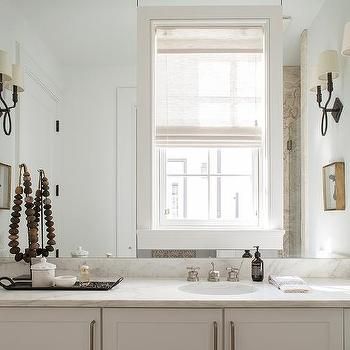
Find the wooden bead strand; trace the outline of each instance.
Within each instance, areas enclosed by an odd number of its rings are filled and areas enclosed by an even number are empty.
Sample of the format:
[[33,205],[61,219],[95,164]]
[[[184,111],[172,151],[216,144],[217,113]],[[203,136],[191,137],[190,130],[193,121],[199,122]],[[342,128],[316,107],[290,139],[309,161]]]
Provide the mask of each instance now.
[[[39,225],[42,221],[41,222],[42,210],[42,200],[41,181],[41,176],[39,176],[39,181],[38,188],[36,192],[34,204],[34,208],[35,212],[34,217],[35,215],[35,221],[37,225],[38,228],[39,226]],[[37,255],[48,256],[45,254],[43,254],[43,250],[42,245],[37,250]],[[41,227],[41,232],[43,229],[43,227]],[[39,174],[40,172],[42,170],[39,170]]]
[[49,252],[55,251],[53,246],[56,244],[55,237],[56,236],[54,232],[55,231],[53,218],[52,214],[52,210],[51,199],[49,199],[50,194],[49,189],[49,183],[48,179],[44,176],[42,179],[43,199],[43,204],[45,219],[45,223],[47,235],[48,240],[45,249]]
[[[20,183],[15,190],[14,202],[14,206],[12,208],[11,218],[10,220],[11,222],[9,232],[9,241],[10,253],[15,255],[15,260],[20,262],[23,258],[23,253],[20,252],[19,244],[18,240],[19,236],[19,225],[21,214],[22,207],[21,206],[23,202],[23,189]],[[16,220],[12,220],[15,218]]]
[[10,222],[9,237],[10,242],[8,244],[10,248],[10,253],[15,255],[15,261],[20,261],[24,259],[24,255],[21,251],[19,245],[19,227],[21,215],[23,200],[23,196],[24,190],[21,183],[22,177],[22,173],[23,169],[26,173],[27,169],[23,163],[20,166],[18,185],[15,190],[15,194],[13,204]]

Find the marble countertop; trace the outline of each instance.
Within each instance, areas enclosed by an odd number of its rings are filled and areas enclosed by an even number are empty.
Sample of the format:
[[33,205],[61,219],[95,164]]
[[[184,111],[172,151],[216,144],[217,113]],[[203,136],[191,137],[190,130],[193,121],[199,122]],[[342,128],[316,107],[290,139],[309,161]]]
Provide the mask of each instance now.
[[307,293],[300,294],[292,293],[285,293],[266,283],[255,283],[248,281],[239,282],[256,287],[255,291],[251,293],[238,295],[200,295],[183,291],[178,288],[192,283],[177,279],[153,279],[127,278],[120,285],[109,291],[30,291],[8,291],[0,288],[0,307],[165,307],[169,308],[176,307],[204,307],[213,308],[236,307],[350,307],[350,280],[338,279],[306,279],[312,290]]

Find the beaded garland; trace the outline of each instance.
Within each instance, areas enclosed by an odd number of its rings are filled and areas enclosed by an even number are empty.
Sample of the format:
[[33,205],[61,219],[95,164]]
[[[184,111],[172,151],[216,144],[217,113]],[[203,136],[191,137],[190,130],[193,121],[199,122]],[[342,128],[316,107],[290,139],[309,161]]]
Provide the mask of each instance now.
[[[32,195],[32,186],[31,177],[26,165],[21,163],[20,168],[19,183],[15,190],[15,193],[10,221],[9,240],[10,253],[14,255],[17,262],[23,260],[29,264],[32,258],[39,256],[48,256],[50,252],[54,251],[55,239],[54,226],[50,196],[49,187],[49,182],[42,169],[40,172],[39,186],[34,199]],[[28,246],[23,253],[19,247],[19,227],[23,201],[24,203],[28,234]],[[41,235],[44,236],[43,227],[44,219],[48,238],[46,247],[44,249],[42,240],[42,247],[40,247],[39,240],[39,223],[42,222],[42,230]],[[23,187],[22,184],[22,171],[23,173]]]

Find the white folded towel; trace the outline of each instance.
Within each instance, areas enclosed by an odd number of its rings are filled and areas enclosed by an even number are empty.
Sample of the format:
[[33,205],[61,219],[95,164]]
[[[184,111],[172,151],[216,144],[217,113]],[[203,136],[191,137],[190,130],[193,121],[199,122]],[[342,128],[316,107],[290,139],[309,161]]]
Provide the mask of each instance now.
[[306,283],[304,280],[297,276],[278,276],[270,275],[268,279],[269,283],[273,285],[282,291],[286,293],[304,293],[310,291],[311,289]]

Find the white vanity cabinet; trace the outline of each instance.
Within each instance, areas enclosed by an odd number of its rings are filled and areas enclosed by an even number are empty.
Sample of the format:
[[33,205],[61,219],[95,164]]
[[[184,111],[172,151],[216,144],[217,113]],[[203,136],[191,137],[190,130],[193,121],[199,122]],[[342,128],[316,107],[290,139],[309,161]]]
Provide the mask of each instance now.
[[[350,350],[350,309],[320,308],[234,308],[228,309],[164,308],[0,308],[0,349],[23,350],[34,350],[43,347],[53,350],[164,350],[248,350],[254,349],[265,350],[345,350]],[[343,345],[343,325],[345,332]]]
[[345,350],[350,350],[350,309],[345,309],[344,312],[344,325],[345,337],[344,335],[345,343]]
[[25,349],[30,350],[45,348],[52,350],[100,350],[101,334],[100,330],[101,324],[100,317],[101,309],[75,308],[0,308],[0,349],[23,350]]
[[222,325],[223,311],[218,309],[103,309],[103,349],[106,350],[176,350],[222,350],[223,346],[222,339],[223,330]]
[[224,311],[225,327],[225,350],[250,350],[254,349],[265,350],[297,350],[295,349],[339,350],[343,349],[343,309],[287,309],[276,309],[227,309]]

